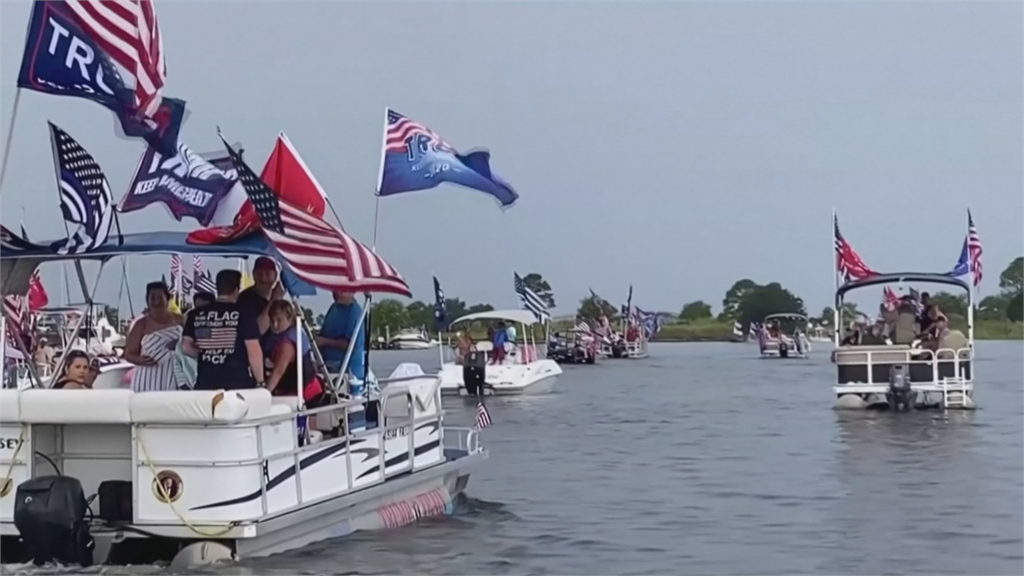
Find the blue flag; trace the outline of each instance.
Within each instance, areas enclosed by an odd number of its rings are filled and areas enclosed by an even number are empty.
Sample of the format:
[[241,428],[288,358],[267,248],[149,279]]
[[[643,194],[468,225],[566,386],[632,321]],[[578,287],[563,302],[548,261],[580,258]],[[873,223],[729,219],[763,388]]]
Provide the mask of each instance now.
[[126,136],[143,138],[163,155],[173,156],[176,152],[178,136],[185,112],[185,101],[165,97],[153,118],[146,118],[136,105],[134,92],[126,86],[114,63],[97,42],[79,26],[74,15],[64,2],[36,1],[34,6],[26,37],[26,43],[17,87],[45,93],[84,98],[100,104],[114,112]]
[[385,130],[382,162],[378,185],[377,196],[383,196],[435,188],[445,182],[459,185],[485,193],[496,199],[504,209],[516,203],[518,195],[512,187],[490,169],[490,152],[482,150],[461,154],[430,129],[388,108]]

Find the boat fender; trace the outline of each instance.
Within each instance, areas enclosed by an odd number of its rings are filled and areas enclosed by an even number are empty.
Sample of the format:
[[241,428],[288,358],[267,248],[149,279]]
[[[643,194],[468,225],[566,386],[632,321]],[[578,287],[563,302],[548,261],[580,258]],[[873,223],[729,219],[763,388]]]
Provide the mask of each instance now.
[[219,542],[213,541],[203,541],[190,544],[178,552],[173,558],[169,568],[171,572],[177,572],[192,567],[210,564],[221,561],[235,561],[236,557],[231,548]]

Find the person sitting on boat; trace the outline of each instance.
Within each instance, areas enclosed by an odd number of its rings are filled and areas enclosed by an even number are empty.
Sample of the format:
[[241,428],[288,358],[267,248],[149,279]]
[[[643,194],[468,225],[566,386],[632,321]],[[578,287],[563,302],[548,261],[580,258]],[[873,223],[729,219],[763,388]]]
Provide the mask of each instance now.
[[37,369],[43,375],[49,375],[53,368],[55,356],[55,349],[50,345],[45,337],[40,337],[35,351],[33,355],[33,360]]
[[[194,386],[196,378],[196,369],[197,363],[196,359],[185,353],[183,346],[183,339],[178,341],[175,352],[175,357],[174,370],[177,388],[186,390],[190,389]],[[201,291],[194,294],[193,299],[193,306],[185,315],[186,320],[194,314],[196,310],[216,301],[216,296],[209,292]]]
[[350,344],[354,340],[348,367],[348,372],[352,378],[349,385],[349,391],[352,396],[361,396],[364,391],[364,383],[366,379],[365,360],[365,331],[361,327],[356,334],[356,329],[363,315],[363,309],[355,300],[353,292],[333,292],[334,301],[326,313],[319,334],[315,340],[320,349],[328,371],[333,374],[340,371]]
[[925,314],[928,319],[928,323],[927,328],[923,328],[920,335],[922,347],[930,349],[934,351],[938,349],[944,337],[949,334],[948,321],[947,317],[940,311],[937,305],[932,304],[928,308]]
[[503,321],[499,321],[493,333],[492,346],[492,356],[494,364],[499,365],[503,363],[505,359],[506,353],[505,345],[507,341],[507,332]]
[[264,387],[264,371],[259,329],[256,317],[237,303],[242,275],[238,270],[227,269],[219,271],[215,279],[217,301],[196,310],[186,321],[183,334],[183,348],[186,354],[197,358],[197,369],[194,390],[228,390]]
[[243,310],[257,318],[257,322],[261,335],[267,332],[270,326],[269,311],[270,304],[274,301],[284,298],[285,292],[279,280],[277,264],[272,258],[262,256],[256,259],[253,268],[253,285],[241,291],[236,302]]
[[[270,309],[271,327],[261,338],[261,345],[267,371],[266,385],[271,394],[277,396],[297,396],[298,362],[296,351],[296,312],[291,303],[285,300],[278,300],[271,303]],[[301,335],[301,353],[303,392],[303,400],[308,404],[320,397],[323,392],[323,387],[317,376],[314,366],[312,350],[305,331]]]
[[840,346],[856,346],[861,344],[862,340],[862,333],[860,324],[856,321],[851,321],[848,332],[841,342]]
[[121,357],[136,366],[133,372],[131,383],[132,390],[136,392],[177,390],[177,381],[174,374],[174,352],[182,333],[183,319],[169,310],[170,291],[162,281],[147,283],[146,290],[147,313],[141,320],[135,323],[127,337],[125,351]]
[[887,344],[883,331],[883,325],[877,322],[872,324],[865,330],[861,331],[861,337],[860,344],[863,345],[878,346]]
[[776,339],[781,339],[781,331],[778,322],[772,322],[768,324],[768,333],[771,338]]
[[68,352],[64,361],[64,367],[61,375],[56,380],[52,388],[55,389],[91,389],[91,384],[89,376],[90,366],[90,362],[88,354],[81,350],[76,349]]
[[900,300],[897,310],[897,316],[893,327],[891,339],[896,345],[907,345],[912,344],[917,337],[919,331],[917,320],[917,306],[913,299],[909,296],[904,296]]
[[626,337],[627,341],[631,342],[640,341],[640,334],[639,327],[636,323],[631,323],[628,328]]

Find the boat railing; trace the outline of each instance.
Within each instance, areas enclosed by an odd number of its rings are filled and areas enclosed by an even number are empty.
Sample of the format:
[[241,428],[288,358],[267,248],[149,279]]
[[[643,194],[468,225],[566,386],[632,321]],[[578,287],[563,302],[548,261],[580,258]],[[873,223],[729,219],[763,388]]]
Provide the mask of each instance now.
[[[833,360],[837,366],[844,365],[865,365],[870,366],[881,364],[927,365],[931,367],[933,381],[938,383],[941,379],[939,372],[939,364],[950,362],[954,364],[954,374],[965,381],[971,381],[973,377],[964,377],[965,369],[974,359],[973,346],[958,349],[944,348],[933,350],[926,348],[913,348],[906,345],[880,345],[878,346],[854,346],[842,347],[833,351]],[[867,369],[867,384],[875,384],[872,370]]]
[[464,451],[469,454],[478,453],[481,449],[479,442],[479,434],[478,430],[472,428],[456,427],[450,427],[445,429],[444,444],[444,448],[460,451]]

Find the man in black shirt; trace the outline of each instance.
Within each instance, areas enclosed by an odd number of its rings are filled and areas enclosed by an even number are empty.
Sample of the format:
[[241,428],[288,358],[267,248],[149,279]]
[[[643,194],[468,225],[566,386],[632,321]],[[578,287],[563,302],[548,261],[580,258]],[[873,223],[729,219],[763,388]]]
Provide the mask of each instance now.
[[284,291],[279,281],[279,276],[276,262],[268,257],[258,257],[253,266],[253,276],[254,284],[240,293],[236,302],[242,309],[256,318],[260,335],[266,333],[270,326],[269,307],[271,302],[284,298]]
[[259,343],[260,335],[255,316],[242,309],[238,302],[241,274],[236,270],[221,270],[216,277],[217,300],[193,311],[187,319],[184,329],[182,347],[186,354],[197,358],[197,369],[195,390],[226,390],[259,387],[264,385],[263,355]]

